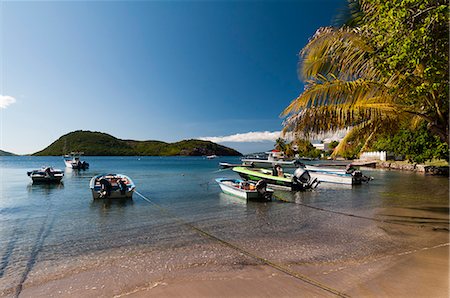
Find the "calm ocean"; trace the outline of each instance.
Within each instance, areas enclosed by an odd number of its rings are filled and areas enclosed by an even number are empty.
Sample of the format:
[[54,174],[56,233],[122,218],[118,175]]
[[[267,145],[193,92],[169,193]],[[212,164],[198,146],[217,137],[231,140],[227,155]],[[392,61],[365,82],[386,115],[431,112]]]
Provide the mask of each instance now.
[[[48,164],[64,170],[62,157],[0,157],[0,292],[11,293],[10,289],[21,285],[33,274],[46,274],[33,272],[40,263],[63,267],[68,261],[107,251],[142,248],[168,249],[179,246],[194,250],[199,235],[194,236],[179,219],[269,259],[281,262],[313,262],[332,261],[346,257],[383,254],[387,251],[396,251],[442,243],[441,238],[423,237],[423,242],[406,238],[400,238],[385,232],[396,225],[380,222],[384,220],[413,226],[448,227],[449,178],[425,176],[413,173],[378,170],[363,170],[365,174],[376,178],[367,185],[349,187],[320,185],[316,190],[296,193],[277,191],[275,195],[281,199],[266,203],[248,202],[223,194],[214,179],[218,177],[239,177],[231,171],[218,169],[219,160],[237,164],[240,158],[226,157],[208,160],[203,157],[83,157],[92,166],[86,172],[66,169],[62,185],[33,185],[26,172]],[[93,201],[88,182],[94,174],[107,173],[124,173],[134,180],[138,192],[159,206],[151,204],[135,194],[132,200],[107,202],[100,200]],[[423,233],[423,229],[418,228],[416,233]],[[425,233],[434,235],[431,229]]]

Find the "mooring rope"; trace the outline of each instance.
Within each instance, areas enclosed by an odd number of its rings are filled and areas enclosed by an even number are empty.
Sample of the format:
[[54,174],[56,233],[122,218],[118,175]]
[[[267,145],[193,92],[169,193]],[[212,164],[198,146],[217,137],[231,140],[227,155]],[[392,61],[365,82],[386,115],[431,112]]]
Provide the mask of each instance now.
[[263,257],[259,256],[240,247],[234,244],[215,236],[210,233],[187,222],[175,214],[171,212],[167,209],[154,202],[137,191],[134,192],[145,201],[153,205],[168,215],[174,218],[180,223],[189,227],[205,237],[215,240],[222,244],[240,252],[265,264],[275,269],[316,287],[336,295],[340,297],[349,297],[348,295],[326,285],[320,282],[310,278],[304,275],[291,270],[283,265],[278,264]]

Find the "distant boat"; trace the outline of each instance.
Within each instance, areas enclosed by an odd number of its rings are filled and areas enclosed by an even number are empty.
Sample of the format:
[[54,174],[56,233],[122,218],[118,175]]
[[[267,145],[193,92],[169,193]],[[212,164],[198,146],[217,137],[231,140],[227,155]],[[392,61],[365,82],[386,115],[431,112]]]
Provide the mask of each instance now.
[[94,199],[103,198],[132,198],[133,193],[135,189],[135,185],[131,179],[127,176],[122,174],[102,174],[93,177],[90,181],[90,187]]
[[66,167],[74,169],[81,169],[85,170],[89,168],[89,163],[80,160],[80,156],[83,155],[83,152],[71,152],[70,156],[69,154],[64,155],[64,160]]
[[33,183],[60,183],[64,175],[63,171],[59,169],[55,169],[51,167],[44,167],[40,169],[27,172],[27,175],[32,179]]
[[210,155],[205,157],[208,159],[214,159],[218,156],[216,155]]
[[232,170],[240,175],[243,179],[247,180],[256,181],[263,180],[270,186],[276,188],[280,188],[290,190],[304,190],[314,188],[318,185],[317,180],[311,177],[308,171],[300,168],[295,171],[293,175],[291,174],[287,174],[273,175],[273,171],[271,170],[259,168],[235,167]]
[[274,191],[272,189],[268,188],[266,183],[262,180],[258,181],[259,182],[246,181],[238,179],[221,178],[217,178],[216,181],[219,185],[222,191],[227,194],[239,197],[244,199],[251,200],[264,200],[266,201],[271,200]]
[[297,168],[303,164],[297,160],[284,160],[284,154],[277,150],[273,150],[265,153],[267,154],[267,159],[257,158],[243,158],[242,161],[244,166],[252,166],[258,168],[270,168],[276,165],[279,165],[285,168]]

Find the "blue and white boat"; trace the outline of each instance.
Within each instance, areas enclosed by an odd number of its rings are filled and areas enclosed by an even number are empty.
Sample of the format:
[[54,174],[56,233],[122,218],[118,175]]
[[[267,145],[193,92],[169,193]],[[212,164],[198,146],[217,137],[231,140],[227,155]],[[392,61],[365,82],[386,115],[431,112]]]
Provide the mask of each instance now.
[[102,174],[93,177],[90,181],[90,187],[94,199],[103,198],[132,198],[133,193],[135,190],[135,185],[132,180],[128,176],[121,174]]

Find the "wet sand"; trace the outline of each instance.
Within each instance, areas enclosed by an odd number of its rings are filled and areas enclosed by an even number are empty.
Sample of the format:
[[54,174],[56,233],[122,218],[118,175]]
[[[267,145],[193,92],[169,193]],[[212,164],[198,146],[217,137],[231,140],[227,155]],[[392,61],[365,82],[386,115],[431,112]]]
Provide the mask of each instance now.
[[[146,256],[128,257],[110,264],[62,276],[50,281],[25,284],[20,297],[195,297],[294,297],[302,296],[313,297],[336,296],[331,293],[281,272],[269,266],[259,265],[239,265],[228,268],[210,264],[201,264],[187,268],[177,268],[172,272],[164,274],[153,274],[149,269],[149,261]],[[350,296],[361,297],[449,297],[448,245],[406,253],[359,264],[336,264],[325,266],[301,266],[296,270]]]
[[[55,265],[50,261],[39,263],[24,284],[19,297],[197,297],[321,297],[336,296],[336,292],[353,297],[449,297],[449,254],[448,231],[414,227],[392,226],[383,227],[391,233],[415,238],[420,235],[430,246],[416,246],[410,249],[402,248],[393,253],[386,252],[364,256],[364,252],[359,252],[358,257],[350,257],[329,261],[297,262],[281,257],[269,260],[298,275],[297,277],[282,272],[256,258],[242,253],[213,239],[197,239],[203,243],[190,247],[170,247],[162,250],[143,247],[124,250],[107,251],[79,259],[67,260],[65,267]],[[2,293],[6,296],[13,296],[15,289],[11,288]],[[347,248],[351,250],[351,243]]]

